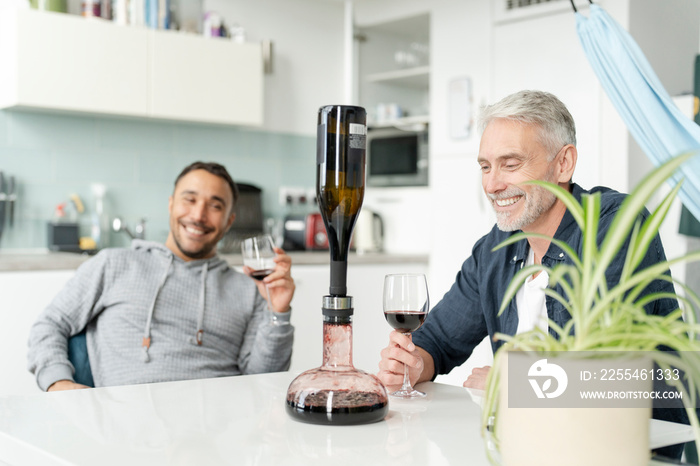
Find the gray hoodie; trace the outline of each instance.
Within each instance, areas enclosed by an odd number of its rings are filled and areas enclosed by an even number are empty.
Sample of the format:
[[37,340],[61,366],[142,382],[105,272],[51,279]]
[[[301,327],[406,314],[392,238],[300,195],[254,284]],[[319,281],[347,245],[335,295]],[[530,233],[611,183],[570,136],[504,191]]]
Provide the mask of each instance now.
[[232,269],[219,257],[185,262],[160,243],[135,240],[130,249],[105,249],[80,266],[73,277],[40,316],[29,332],[29,370],[35,374],[39,387],[45,391],[53,382],[64,379],[72,380],[73,368],[67,358],[67,339],[87,328],[87,346],[95,387],[259,373],[286,370],[290,365],[293,337],[293,326],[273,324],[266,304],[252,279]]

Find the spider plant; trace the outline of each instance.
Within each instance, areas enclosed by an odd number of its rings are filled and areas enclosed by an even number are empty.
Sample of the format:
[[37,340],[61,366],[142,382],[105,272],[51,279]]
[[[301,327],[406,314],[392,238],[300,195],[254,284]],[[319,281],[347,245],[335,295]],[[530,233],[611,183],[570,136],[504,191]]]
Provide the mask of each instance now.
[[[551,280],[544,293],[560,302],[572,317],[562,328],[550,320],[549,325],[556,337],[539,329],[513,336],[498,333],[494,338],[506,341],[497,353],[488,378],[482,418],[482,434],[499,449],[499,440],[497,436],[499,379],[499,372],[503,354],[510,350],[538,353],[553,353],[569,351],[613,351],[618,352],[645,351],[660,368],[674,367],[684,372],[687,379],[672,383],[676,389],[683,392],[683,402],[695,433],[696,441],[700,446],[700,427],[695,409],[695,395],[700,384],[700,342],[695,338],[700,326],[696,323],[693,307],[700,307],[700,299],[692,290],[672,278],[668,272],[673,264],[700,259],[700,251],[694,251],[681,257],[655,264],[641,270],[637,270],[680,188],[680,184],[674,187],[646,219],[640,217],[647,203],[658,189],[693,153],[686,153],[670,160],[648,174],[624,201],[616,213],[612,223],[599,244],[600,193],[584,195],[579,203],[567,190],[557,185],[541,181],[527,182],[546,188],[564,203],[582,231],[582,249],[579,253],[563,242],[541,234],[523,232],[513,235],[497,246],[495,250],[531,237],[549,239],[570,257],[572,264],[563,263],[552,267],[537,264],[524,267],[515,275],[508,287],[498,314],[504,311],[528,276],[539,271],[547,271]],[[690,310],[684,320],[680,308],[667,316],[647,315],[644,306],[653,300],[673,298],[685,303]],[[626,245],[624,266],[618,283],[609,288],[604,274],[612,261]],[[644,289],[655,280],[669,281],[686,292],[684,297],[669,293],[643,294]],[[554,290],[557,284],[564,291],[563,295]],[[662,346],[672,351],[656,350]],[[489,450],[490,461],[495,461]]]

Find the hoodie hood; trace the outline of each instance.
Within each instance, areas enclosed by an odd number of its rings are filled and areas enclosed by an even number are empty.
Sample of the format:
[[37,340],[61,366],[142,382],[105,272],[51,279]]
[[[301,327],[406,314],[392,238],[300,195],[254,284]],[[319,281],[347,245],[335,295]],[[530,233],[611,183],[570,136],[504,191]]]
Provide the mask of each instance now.
[[206,288],[207,276],[210,270],[229,266],[226,262],[217,255],[211,258],[186,261],[173,253],[168,247],[161,243],[135,239],[131,245],[131,249],[161,256],[163,262],[162,273],[150,304],[142,341],[143,355],[143,361],[147,363],[150,359],[148,352],[151,342],[151,330],[156,301],[174,266],[184,267],[193,270],[200,269],[200,285],[199,302],[197,308],[197,324],[192,335],[189,339],[189,343],[198,346],[202,344],[204,333],[203,324],[206,305]]
[[178,262],[192,268],[202,267],[206,263],[209,270],[215,269],[219,267],[228,267],[227,262],[217,255],[207,259],[195,259],[188,261],[182,259],[171,251],[165,244],[156,242],[139,239],[133,239],[131,245],[131,250],[140,251],[151,253],[157,255],[161,255],[165,258],[172,258],[172,262]]

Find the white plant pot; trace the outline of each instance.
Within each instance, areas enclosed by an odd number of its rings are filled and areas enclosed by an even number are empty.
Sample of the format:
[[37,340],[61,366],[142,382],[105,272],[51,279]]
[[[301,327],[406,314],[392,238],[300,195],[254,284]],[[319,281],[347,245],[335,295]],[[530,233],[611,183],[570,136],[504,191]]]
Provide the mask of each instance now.
[[[579,466],[635,466],[646,465],[650,459],[649,440],[649,421],[651,414],[651,400],[635,402],[646,406],[638,408],[578,408],[574,407],[548,408],[514,408],[508,406],[508,359],[514,364],[520,364],[517,357],[529,357],[523,353],[512,352],[503,355],[500,376],[499,410],[496,431],[500,443],[499,447],[502,466]],[[585,367],[599,373],[604,368],[616,367],[608,360],[585,360]],[[650,370],[653,364],[647,359],[637,361],[641,370]],[[652,390],[651,379],[638,383],[638,390]],[[578,389],[578,381],[571,381],[568,388]],[[556,363],[556,359],[549,358],[549,363]],[[624,367],[629,367],[630,362],[626,362]]]

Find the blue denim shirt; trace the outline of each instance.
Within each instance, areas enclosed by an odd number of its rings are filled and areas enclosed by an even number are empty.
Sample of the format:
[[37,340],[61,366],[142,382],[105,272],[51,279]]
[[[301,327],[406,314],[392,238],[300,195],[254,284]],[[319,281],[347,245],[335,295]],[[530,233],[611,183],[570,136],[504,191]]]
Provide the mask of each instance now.
[[[453,368],[462,364],[471,354],[475,346],[488,335],[491,339],[494,352],[504,343],[492,339],[496,333],[514,335],[518,326],[518,315],[514,298],[501,315],[497,315],[507,287],[513,277],[524,265],[529,252],[529,242],[523,240],[493,252],[493,248],[515,232],[504,232],[495,227],[475,244],[471,255],[463,264],[452,287],[430,313],[424,325],[412,335],[414,343],[427,351],[433,357],[436,375],[447,373]],[[626,195],[604,187],[595,187],[590,192],[601,192],[601,210],[598,241],[599,245]],[[572,216],[567,210],[554,236],[565,242],[580,254],[582,247],[582,233]],[[568,311],[556,300],[547,295],[546,302],[548,317],[561,327],[570,319]],[[656,236],[639,268],[643,268],[666,259],[660,238]],[[550,267],[562,262],[572,263],[569,257],[555,244],[551,244],[542,260],[543,264]],[[665,299],[650,303],[646,308],[649,313],[665,315],[678,308],[677,300]],[[616,284],[624,263],[626,246],[612,263],[606,274],[609,287]],[[662,290],[673,291],[673,285],[665,281],[657,280],[648,287],[645,293]],[[573,183],[572,193],[578,201],[587,191]],[[556,291],[565,296],[561,288],[557,286]]]

